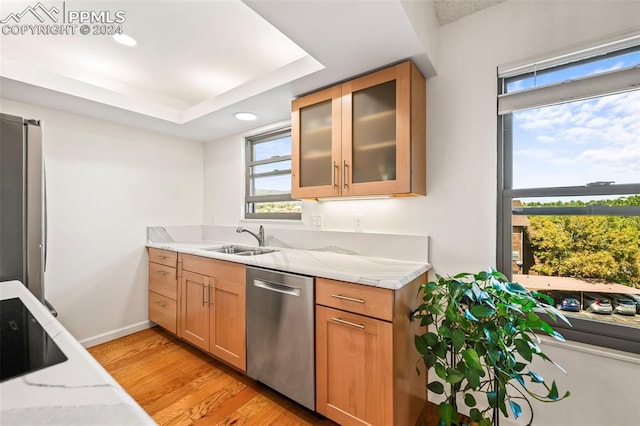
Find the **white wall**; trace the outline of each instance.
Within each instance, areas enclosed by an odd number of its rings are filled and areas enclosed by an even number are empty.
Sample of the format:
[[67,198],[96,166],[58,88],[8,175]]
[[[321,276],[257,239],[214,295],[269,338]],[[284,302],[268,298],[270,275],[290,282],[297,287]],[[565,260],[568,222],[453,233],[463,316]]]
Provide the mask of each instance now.
[[[425,210],[431,237],[431,259],[436,271],[441,273],[473,268],[482,262],[493,263],[496,231],[496,66],[553,52],[635,28],[640,28],[640,1],[521,1],[511,0],[443,27],[439,36],[438,75],[428,81],[429,195]],[[569,389],[573,394],[568,400],[555,404],[536,404],[535,425],[624,425],[639,419],[640,356],[617,356],[614,351],[602,350],[584,345],[568,344],[560,346],[547,346],[548,354],[568,370],[567,376],[548,367],[544,369],[545,378],[556,377],[561,389]]]
[[[437,76],[429,79],[427,91],[428,137],[428,194],[426,198],[335,202],[304,202],[303,222],[294,226],[310,228],[310,214],[323,214],[325,230],[352,230],[352,214],[365,213],[365,231],[430,235],[430,260],[436,272],[442,274],[481,269],[495,264],[496,232],[496,178],[497,168],[496,69],[498,65],[546,54],[640,27],[640,1],[570,1],[566,0],[532,1],[511,0],[440,28],[438,36]],[[561,388],[571,390],[573,394],[567,402],[536,406],[535,425],[623,425],[640,417],[637,384],[640,378],[640,358],[584,345],[566,344],[547,348],[549,354],[570,371],[567,376],[549,369],[550,377],[557,377]],[[218,225],[236,225],[242,221],[241,208],[244,180],[242,134],[205,144],[205,222]],[[288,226],[281,223],[269,226]]]
[[49,245],[46,277],[46,296],[59,313],[59,319],[76,338],[89,345],[115,338],[147,326],[147,287],[146,226],[156,224],[198,224],[202,222],[202,143],[188,141],[58,111],[6,100],[0,102],[0,112],[38,119],[43,121],[47,178]]

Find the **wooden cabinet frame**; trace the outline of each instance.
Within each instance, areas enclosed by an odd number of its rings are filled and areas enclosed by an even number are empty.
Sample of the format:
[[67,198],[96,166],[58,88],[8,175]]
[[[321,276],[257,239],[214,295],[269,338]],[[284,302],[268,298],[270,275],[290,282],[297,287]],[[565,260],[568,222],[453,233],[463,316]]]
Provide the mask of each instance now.
[[181,255],[181,268],[182,274],[180,283],[181,307],[179,315],[179,337],[212,354],[217,358],[242,371],[246,371],[246,312],[245,265],[190,255]]
[[149,260],[148,265],[148,316],[149,320],[154,322],[172,333],[177,334],[178,330],[178,311],[179,307],[178,298],[178,281],[177,253],[153,248],[149,248],[148,253]]
[[[424,78],[412,62],[408,61],[311,94],[292,101],[292,198],[309,198],[351,196],[398,195],[426,195],[426,83]],[[395,180],[354,183],[352,175],[353,165],[353,93],[390,81],[396,81],[396,176]],[[300,146],[301,140],[300,121],[301,109],[329,100],[332,102],[332,181],[332,185],[302,187],[300,178],[302,173],[301,166]]]
[[[292,198],[306,198],[339,196],[341,192],[342,181],[341,166],[342,162],[341,147],[340,143],[341,137],[340,124],[342,111],[341,100],[341,86],[338,85],[292,101]],[[300,112],[302,108],[317,104],[326,101],[331,101],[331,118],[332,122],[331,135],[331,142],[332,182],[330,185],[307,187],[301,187],[301,175],[300,162],[301,158],[300,145],[297,141],[301,141],[301,131]]]
[[[317,411],[344,426],[372,425],[376,426],[399,425],[414,425],[426,401],[426,372],[419,377],[414,369],[420,357],[414,346],[414,336],[425,331],[418,321],[410,321],[411,312],[420,304],[417,297],[419,286],[427,280],[424,274],[397,290],[390,290],[319,278],[316,283],[316,363]],[[349,303],[349,299],[360,302]],[[383,303],[390,305],[383,309]]]

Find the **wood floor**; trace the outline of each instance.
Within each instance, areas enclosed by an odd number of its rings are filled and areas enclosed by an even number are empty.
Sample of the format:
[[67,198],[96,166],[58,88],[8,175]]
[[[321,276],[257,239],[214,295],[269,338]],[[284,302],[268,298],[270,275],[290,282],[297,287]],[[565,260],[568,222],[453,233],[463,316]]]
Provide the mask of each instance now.
[[[154,327],[92,348],[87,349],[158,424],[165,425],[271,425],[275,426],[296,425],[337,425],[332,422],[302,407],[187,344],[158,328]],[[434,405],[427,403],[418,424],[422,426],[435,426],[438,420]]]

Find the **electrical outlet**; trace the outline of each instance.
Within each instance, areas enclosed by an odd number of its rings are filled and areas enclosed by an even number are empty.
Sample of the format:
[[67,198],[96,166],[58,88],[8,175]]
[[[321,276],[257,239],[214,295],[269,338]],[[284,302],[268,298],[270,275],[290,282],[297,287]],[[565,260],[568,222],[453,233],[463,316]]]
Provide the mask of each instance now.
[[353,215],[353,221],[354,231],[358,232],[362,232],[363,231],[364,221],[364,214],[360,213]]
[[311,222],[312,228],[317,229],[322,229],[323,223],[323,219],[322,215],[317,214],[313,214],[312,216],[311,214]]

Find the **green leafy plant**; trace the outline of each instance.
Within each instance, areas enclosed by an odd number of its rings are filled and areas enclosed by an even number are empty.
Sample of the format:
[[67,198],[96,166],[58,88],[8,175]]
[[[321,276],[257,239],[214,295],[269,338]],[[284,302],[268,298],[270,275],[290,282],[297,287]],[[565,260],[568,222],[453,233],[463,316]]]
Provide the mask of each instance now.
[[[439,379],[431,380],[427,386],[428,390],[447,397],[439,406],[440,426],[459,425],[457,403],[459,395],[470,410],[470,419],[482,426],[493,425],[492,419],[497,422],[499,411],[508,418],[507,404],[516,419],[522,414],[522,402],[526,403],[531,413],[529,424],[533,421],[533,411],[529,397],[545,402],[559,401],[569,396],[569,391],[561,397],[554,379],[551,384],[529,366],[535,356],[551,362],[564,371],[541,350],[538,333],[544,333],[564,342],[563,337],[537,314],[545,311],[555,322],[559,318],[570,325],[565,316],[553,307],[553,300],[544,294],[528,291],[521,285],[508,280],[505,275],[493,269],[475,274],[463,273],[450,277],[437,276],[437,280],[421,285],[422,302],[413,315],[423,326],[428,326],[426,333],[415,336],[415,345],[427,369],[433,369]],[[543,393],[533,392],[534,387]],[[480,399],[484,396],[486,404]]]

